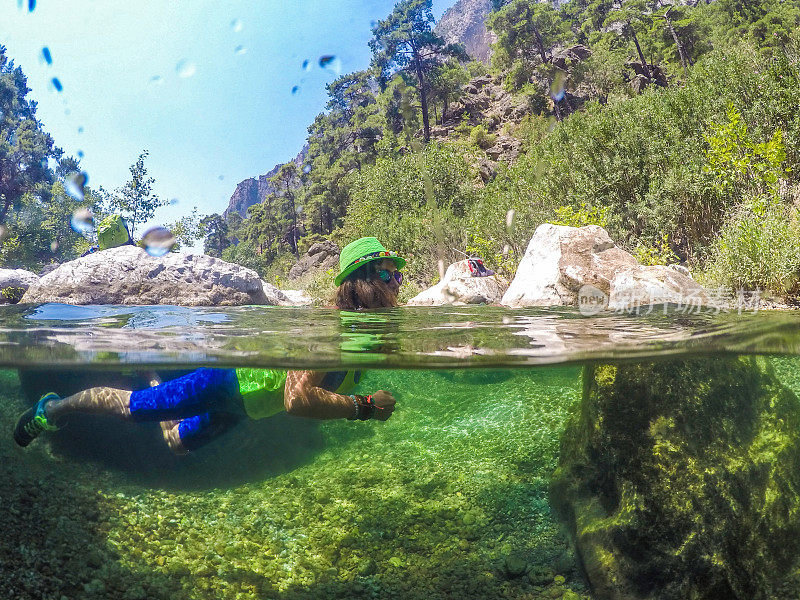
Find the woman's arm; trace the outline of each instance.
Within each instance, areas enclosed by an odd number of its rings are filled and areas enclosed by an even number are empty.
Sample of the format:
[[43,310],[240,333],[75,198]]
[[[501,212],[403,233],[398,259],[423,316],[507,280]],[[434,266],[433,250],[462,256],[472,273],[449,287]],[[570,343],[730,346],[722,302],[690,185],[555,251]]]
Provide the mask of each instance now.
[[[315,371],[288,371],[284,394],[284,402],[287,413],[292,415],[318,419],[355,418],[357,411],[353,399],[349,396],[332,392],[319,387],[325,376],[325,372]],[[376,408],[373,418],[380,420],[387,420],[394,410],[395,400],[389,392],[381,390],[372,395]]]

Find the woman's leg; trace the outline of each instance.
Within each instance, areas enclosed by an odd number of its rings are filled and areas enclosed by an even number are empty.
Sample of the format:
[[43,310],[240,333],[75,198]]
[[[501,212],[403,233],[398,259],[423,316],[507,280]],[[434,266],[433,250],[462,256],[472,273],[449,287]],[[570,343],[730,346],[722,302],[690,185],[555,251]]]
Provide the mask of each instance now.
[[[241,404],[238,388],[238,381],[234,370],[214,369],[199,369],[184,376],[150,388],[133,392],[104,387],[92,388],[62,399],[54,395],[47,395],[31,409],[21,416],[15,431],[15,438],[20,445],[27,446],[40,432],[56,429],[57,422],[63,417],[74,412],[112,415],[136,421],[161,421],[178,420],[212,411],[236,412]],[[168,440],[174,438],[174,432]]]
[[80,412],[92,414],[107,414],[127,419],[131,417],[130,405],[131,391],[102,387],[98,387],[82,391],[64,398],[48,400],[45,405],[46,416],[49,421],[57,422],[64,416],[72,412]]

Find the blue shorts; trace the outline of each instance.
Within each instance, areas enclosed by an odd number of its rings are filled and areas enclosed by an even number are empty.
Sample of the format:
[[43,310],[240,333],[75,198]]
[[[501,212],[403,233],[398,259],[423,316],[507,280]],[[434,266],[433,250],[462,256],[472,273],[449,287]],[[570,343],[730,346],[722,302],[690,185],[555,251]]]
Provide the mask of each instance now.
[[132,392],[130,399],[131,418],[138,422],[179,420],[178,430],[182,445],[188,450],[193,450],[207,443],[233,426],[246,416],[239,392],[239,384],[234,369],[214,369],[202,368],[184,376],[153,387]]

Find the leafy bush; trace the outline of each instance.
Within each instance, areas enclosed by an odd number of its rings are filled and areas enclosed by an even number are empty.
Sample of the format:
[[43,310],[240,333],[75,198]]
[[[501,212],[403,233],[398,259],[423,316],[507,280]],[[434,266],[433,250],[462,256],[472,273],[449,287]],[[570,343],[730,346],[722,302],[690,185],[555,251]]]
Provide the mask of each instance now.
[[570,206],[563,206],[556,208],[556,219],[552,220],[552,224],[574,227],[581,227],[589,225],[597,225],[602,227],[606,227],[608,223],[609,207],[595,207],[589,206],[583,201],[577,210]]
[[800,213],[796,207],[788,207],[776,201],[765,202],[761,198],[740,207],[726,224],[714,246],[708,265],[708,278],[731,289],[766,290],[778,294],[797,293],[800,276]]
[[484,150],[492,147],[496,143],[497,136],[489,133],[485,125],[483,124],[479,124],[472,129],[470,133],[470,141],[477,147]]
[[633,254],[640,264],[651,266],[656,265],[667,265],[678,262],[679,259],[670,246],[668,237],[665,233],[661,239],[657,241],[655,245],[649,245],[641,243],[634,249]]
[[342,228],[333,235],[342,246],[352,240],[364,236],[376,236],[387,247],[400,253],[409,261],[406,271],[410,279],[424,285],[438,270],[437,264],[440,259],[446,264],[456,258],[455,248],[464,247],[464,218],[471,210],[478,195],[472,183],[473,178],[468,164],[456,149],[432,144],[421,152],[400,157],[379,159],[374,166],[364,168],[353,178],[352,199]]

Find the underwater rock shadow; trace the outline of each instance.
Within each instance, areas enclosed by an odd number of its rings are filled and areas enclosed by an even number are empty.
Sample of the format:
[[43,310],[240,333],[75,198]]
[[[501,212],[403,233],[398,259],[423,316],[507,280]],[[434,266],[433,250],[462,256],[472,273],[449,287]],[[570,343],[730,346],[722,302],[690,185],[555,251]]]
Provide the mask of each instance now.
[[217,439],[185,456],[177,456],[170,451],[164,441],[160,427],[157,423],[130,423],[103,416],[87,415],[74,415],[63,429],[51,436],[51,447],[55,454],[77,461],[91,461],[107,469],[121,471],[142,485],[177,490],[202,490],[216,488],[229,488],[269,478],[295,469],[312,461],[317,451],[323,447],[323,439],[316,422],[292,417],[284,413],[259,421],[243,421]]
[[[109,470],[121,471],[141,485],[178,490],[201,490],[215,488],[228,488],[272,477],[295,469],[312,461],[316,453],[325,444],[317,421],[292,417],[281,413],[267,419],[252,421],[245,419],[217,439],[186,456],[176,456],[167,447],[158,423],[133,423],[106,416],[82,414],[70,416],[62,430],[47,436],[54,453],[73,461],[91,461]],[[124,389],[140,389],[149,385],[143,374],[106,371],[85,372],[20,370],[19,377],[28,406],[46,392],[53,391],[63,396],[94,386],[109,386]],[[183,375],[189,371],[160,372],[165,381]]]

